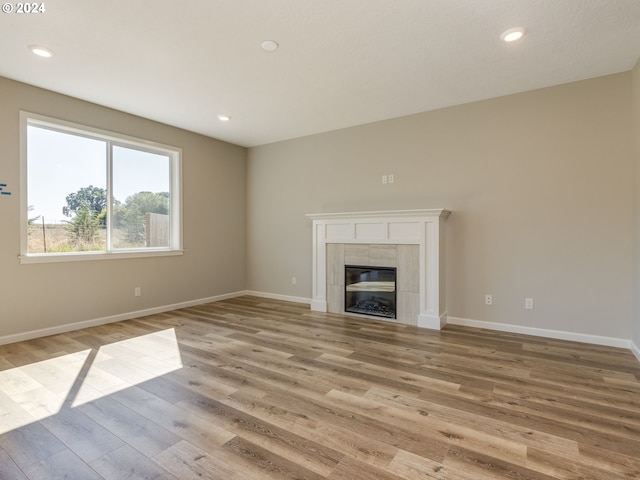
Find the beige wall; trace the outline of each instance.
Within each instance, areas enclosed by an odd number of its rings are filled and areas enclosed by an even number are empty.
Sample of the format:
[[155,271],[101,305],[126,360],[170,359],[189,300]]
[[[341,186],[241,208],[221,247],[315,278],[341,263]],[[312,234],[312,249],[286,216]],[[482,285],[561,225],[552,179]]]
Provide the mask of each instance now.
[[[239,291],[245,288],[245,206],[246,149],[6,79],[0,77],[0,183],[7,183],[13,195],[0,197],[0,337],[73,323]],[[176,257],[22,265],[18,263],[20,214],[19,205],[19,109],[180,147],[183,151],[184,255]],[[142,287],[142,297],[134,298],[133,292],[135,286]]]
[[632,73],[632,101],[634,122],[633,125],[633,134],[635,142],[635,164],[636,168],[635,183],[635,225],[634,248],[634,287],[633,291],[634,305],[633,320],[632,341],[634,342],[636,351],[640,353],[640,61],[639,59]]
[[[634,178],[630,72],[439,110],[249,149],[247,179],[247,231],[248,289],[305,298],[311,297],[311,224],[304,213],[425,208],[445,208],[454,211],[447,223],[447,304],[449,316],[508,324],[628,339],[631,330]],[[395,174],[395,184],[381,185],[381,174]],[[535,310],[524,310],[524,297],[535,298]],[[493,294],[493,307],[483,305],[484,294]],[[290,281],[297,276],[297,286]]]
[[[246,161],[243,148],[26,85],[0,78],[0,179],[14,194],[0,198],[0,337],[240,291],[245,289],[304,298],[311,296],[311,225],[304,213],[444,207],[454,211],[448,222],[447,308],[450,316],[626,339],[633,330],[635,344],[640,346],[640,305],[632,316],[632,291],[640,293],[640,274],[633,282],[633,252],[640,273],[640,232],[634,239],[634,179],[640,190],[640,133],[632,128],[633,113],[640,119],[640,66],[630,72],[356,127],[250,149]],[[19,250],[19,174],[18,113],[20,109],[182,147],[184,166],[184,257],[21,265],[16,261]],[[397,182],[382,186],[380,175],[394,173]],[[524,311],[524,297],[535,298],[535,311]],[[494,294],[494,306],[483,305],[484,293]],[[142,287],[143,297],[133,297],[135,286]],[[640,203],[637,199],[636,224],[640,225]]]

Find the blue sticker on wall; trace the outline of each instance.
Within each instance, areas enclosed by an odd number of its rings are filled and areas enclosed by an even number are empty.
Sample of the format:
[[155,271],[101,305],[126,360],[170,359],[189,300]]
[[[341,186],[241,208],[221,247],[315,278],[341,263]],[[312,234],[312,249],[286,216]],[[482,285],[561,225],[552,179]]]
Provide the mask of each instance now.
[[11,195],[11,192],[9,191],[4,190],[7,186],[8,185],[4,183],[0,183],[0,195]]

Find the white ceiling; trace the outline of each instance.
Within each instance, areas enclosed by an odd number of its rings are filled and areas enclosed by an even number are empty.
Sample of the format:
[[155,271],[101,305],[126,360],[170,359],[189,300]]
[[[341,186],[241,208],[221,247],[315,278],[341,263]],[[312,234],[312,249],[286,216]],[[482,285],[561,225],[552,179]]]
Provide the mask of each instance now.
[[[37,14],[0,14],[0,75],[244,146],[254,146],[375,121],[630,70],[640,56],[640,0],[132,0],[44,0],[46,12]],[[514,45],[501,42],[499,36],[505,29],[523,25],[529,33]],[[26,46],[38,43],[56,52],[52,59],[36,58]],[[281,47],[271,54],[261,49],[262,40],[275,39]],[[224,112],[233,118],[224,124],[215,117]]]

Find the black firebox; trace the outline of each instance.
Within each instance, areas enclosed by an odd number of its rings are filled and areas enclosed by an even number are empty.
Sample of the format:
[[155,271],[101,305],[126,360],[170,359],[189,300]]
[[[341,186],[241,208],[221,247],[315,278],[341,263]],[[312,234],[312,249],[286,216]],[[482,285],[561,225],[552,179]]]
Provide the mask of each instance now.
[[377,316],[396,319],[396,267],[381,267],[345,265],[345,312]]

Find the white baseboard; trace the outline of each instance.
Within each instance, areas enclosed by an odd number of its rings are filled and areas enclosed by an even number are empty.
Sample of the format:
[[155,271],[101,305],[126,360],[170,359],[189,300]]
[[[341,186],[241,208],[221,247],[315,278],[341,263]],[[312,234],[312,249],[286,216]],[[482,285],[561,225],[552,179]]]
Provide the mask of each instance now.
[[639,362],[640,360],[640,349],[632,340],[630,343],[630,348],[632,352],[638,360]]
[[514,325],[493,322],[481,321],[456,317],[448,317],[448,323],[455,325],[466,326],[506,332],[523,334],[556,339],[573,341],[592,344],[630,349],[632,344],[630,340],[626,339],[568,332]]
[[207,303],[215,302],[231,298],[247,295],[248,291],[240,291],[227,294],[199,299],[168,305],[141,310],[105,317],[78,322],[42,329],[36,330],[0,337],[0,345],[2,345],[39,338],[51,335],[59,334],[90,327],[132,319],[136,318],[180,309]]
[[[203,298],[110,316],[62,325],[10,335],[0,337],[0,345],[29,340],[115,322],[127,320],[189,307],[248,295],[297,303],[312,304],[311,299],[256,291],[245,290],[216,296]],[[640,348],[632,341],[628,339],[615,338],[529,327],[482,321],[448,316],[445,321],[450,324],[544,337],[549,338],[630,349],[640,362]]]
[[[445,313],[440,320],[440,326],[443,327],[448,323],[456,325],[467,326],[492,330],[523,334],[556,339],[574,341],[583,343],[631,349],[640,362],[640,350],[631,340],[613,337],[600,336],[553,330],[491,322],[481,321],[448,316]],[[296,297],[257,291],[246,291],[245,294],[260,297],[306,304],[315,305],[311,298],[300,297]],[[429,328],[438,328],[437,321]]]
[[248,295],[277,300],[287,301],[296,303],[311,304],[311,299],[303,297],[290,296],[265,292],[251,291],[246,291],[245,294]]

